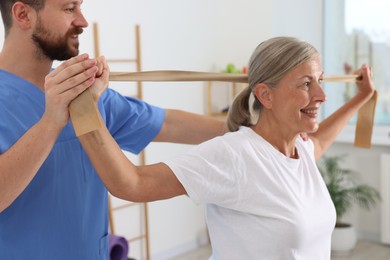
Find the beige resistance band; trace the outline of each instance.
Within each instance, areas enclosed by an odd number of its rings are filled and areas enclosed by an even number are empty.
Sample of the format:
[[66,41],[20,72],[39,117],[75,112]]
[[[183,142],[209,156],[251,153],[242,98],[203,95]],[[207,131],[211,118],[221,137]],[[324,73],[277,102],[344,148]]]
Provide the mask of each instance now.
[[[109,76],[109,81],[152,81],[156,82],[161,81],[218,81],[244,83],[248,83],[248,76],[244,74],[218,73],[188,71],[166,70],[161,71],[127,72],[111,72]],[[98,112],[93,102],[92,96],[88,90],[86,90],[70,104],[70,112],[71,120],[77,136],[99,129],[102,126],[98,116]],[[358,120],[356,125],[355,142],[356,147],[371,148],[371,140],[374,121],[374,115],[377,96],[376,91],[372,98],[358,111]],[[358,75],[338,75],[336,76],[324,76],[323,82],[354,82]]]
[[355,139],[354,143],[355,147],[366,148],[371,148],[371,142],[373,130],[375,109],[377,100],[377,91],[375,91],[373,95],[369,101],[368,101],[359,109],[355,132]]

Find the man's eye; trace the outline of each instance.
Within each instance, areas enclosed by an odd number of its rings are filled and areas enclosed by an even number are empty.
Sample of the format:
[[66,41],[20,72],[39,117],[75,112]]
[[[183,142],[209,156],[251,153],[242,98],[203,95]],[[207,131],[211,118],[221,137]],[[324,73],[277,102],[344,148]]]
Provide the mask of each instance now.
[[318,82],[320,84],[324,83],[323,82],[323,79],[321,77]]
[[310,86],[310,82],[308,81],[303,84],[305,87],[309,87]]

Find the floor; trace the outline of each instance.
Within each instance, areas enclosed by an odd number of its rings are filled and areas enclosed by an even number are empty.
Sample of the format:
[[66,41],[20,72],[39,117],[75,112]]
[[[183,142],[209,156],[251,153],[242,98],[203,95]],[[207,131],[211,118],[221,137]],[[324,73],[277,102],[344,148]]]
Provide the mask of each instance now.
[[[346,255],[338,256],[332,255],[331,260],[390,260],[390,246],[371,242],[369,241],[358,241],[357,246],[350,253]],[[170,260],[208,260],[211,253],[211,250],[209,246],[204,247],[194,251],[178,257],[174,258]]]

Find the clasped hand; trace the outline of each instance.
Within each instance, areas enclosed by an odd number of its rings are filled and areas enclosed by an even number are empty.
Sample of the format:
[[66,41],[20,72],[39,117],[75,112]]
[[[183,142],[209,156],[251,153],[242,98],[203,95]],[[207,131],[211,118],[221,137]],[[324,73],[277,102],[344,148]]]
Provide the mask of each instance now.
[[99,98],[108,86],[109,74],[109,68],[104,57],[100,57],[96,59],[90,59],[86,53],[72,58],[64,62],[45,77],[45,86],[44,84],[46,105],[44,117],[56,128],[61,129],[68,123],[69,117],[69,104],[79,95],[88,88],[89,88],[95,102],[97,103]]

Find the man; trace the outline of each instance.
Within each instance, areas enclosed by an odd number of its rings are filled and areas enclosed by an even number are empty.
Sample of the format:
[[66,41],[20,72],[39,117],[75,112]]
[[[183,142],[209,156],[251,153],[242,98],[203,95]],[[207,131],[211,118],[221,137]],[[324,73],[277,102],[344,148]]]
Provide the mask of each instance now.
[[[0,6],[5,32],[5,39],[0,59],[0,259],[108,259],[107,212],[107,191],[91,165],[75,134],[69,119],[68,107],[70,102],[87,88],[91,89],[105,124],[122,149],[138,153],[151,141],[159,141],[189,143],[198,143],[226,132],[225,123],[177,110],[164,110],[137,100],[126,98],[109,89],[97,100],[107,84],[106,77],[100,76],[108,71],[103,60],[90,59],[86,54],[77,56],[79,43],[78,36],[88,24],[80,10],[81,0],[2,0]],[[54,60],[68,60],[57,68],[50,73]]]

